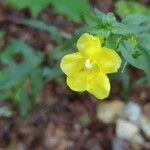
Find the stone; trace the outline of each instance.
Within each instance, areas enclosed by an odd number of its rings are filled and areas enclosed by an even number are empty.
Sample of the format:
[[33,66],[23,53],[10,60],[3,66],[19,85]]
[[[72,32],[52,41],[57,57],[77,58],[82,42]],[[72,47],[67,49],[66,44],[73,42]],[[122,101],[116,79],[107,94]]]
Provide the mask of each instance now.
[[146,137],[150,140],[150,120],[145,116],[143,114],[139,121],[139,126],[142,130]]
[[118,118],[122,115],[124,107],[124,103],[122,101],[116,100],[112,100],[114,101],[106,102],[101,102],[97,107],[97,115],[98,119],[107,124],[115,122]]
[[117,120],[116,129],[116,133],[117,137],[122,138],[127,140],[131,140],[134,136],[138,134],[139,130],[138,126],[135,125],[135,124],[123,119],[119,119]]
[[128,141],[121,138],[115,137],[112,142],[112,150],[123,150],[126,149],[124,148],[129,149],[129,142]]
[[142,111],[140,105],[137,103],[132,101],[128,103],[125,107],[124,112],[124,116],[123,114],[124,117],[132,122],[137,123],[139,120],[142,114]]
[[122,119],[118,119],[116,127],[116,135],[119,139],[126,140],[129,142],[130,142],[131,145],[133,149],[137,150],[141,150],[141,147],[144,143],[145,142],[143,137],[140,133],[139,131],[140,131],[137,125],[129,121]]

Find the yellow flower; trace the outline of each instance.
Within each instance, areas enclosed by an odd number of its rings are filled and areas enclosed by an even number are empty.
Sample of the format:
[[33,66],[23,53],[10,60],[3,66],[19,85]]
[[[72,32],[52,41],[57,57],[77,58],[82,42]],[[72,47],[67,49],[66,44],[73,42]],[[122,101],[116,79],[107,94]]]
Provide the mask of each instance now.
[[61,62],[60,66],[62,70],[67,76],[67,84],[72,90],[81,92],[86,91],[87,91],[99,99],[103,99],[109,96],[110,88],[110,83],[108,78],[106,74],[117,72],[121,64],[121,60],[119,56],[114,50],[104,47],[101,46],[100,38],[97,37],[99,36],[92,36],[92,35],[88,33],[84,33],[79,39],[77,43],[78,52],[70,54],[64,56]]

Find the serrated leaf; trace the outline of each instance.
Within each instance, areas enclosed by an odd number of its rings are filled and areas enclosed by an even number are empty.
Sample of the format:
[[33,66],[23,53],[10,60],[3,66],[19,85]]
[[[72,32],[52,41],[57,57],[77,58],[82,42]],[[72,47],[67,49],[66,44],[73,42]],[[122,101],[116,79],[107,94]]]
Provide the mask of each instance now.
[[132,45],[127,41],[125,41],[119,45],[119,49],[121,53],[127,62],[132,65],[140,69],[143,69],[143,67],[141,63],[142,59],[142,55],[137,58],[135,58],[131,55],[134,53],[135,49],[136,48],[132,47]]
[[144,22],[148,21],[148,17],[143,15],[137,14],[131,14],[133,15],[129,15],[124,18],[123,17],[122,23],[126,24],[127,25],[137,25],[135,26],[139,25]]
[[[98,25],[101,21],[100,19],[93,14],[89,13],[85,13],[84,15],[84,19],[86,23],[90,26],[94,26]],[[101,17],[101,19],[102,19],[102,18]]]
[[112,27],[112,33],[122,35],[126,35],[133,34],[133,31],[129,29],[126,25],[118,22],[117,22],[113,24]]
[[111,25],[116,22],[116,19],[113,13],[108,13],[105,15],[103,15],[102,22],[103,20],[103,24],[110,24]]
[[150,70],[149,68],[150,64],[149,57],[150,59],[150,54],[146,51],[144,50],[146,49],[140,49],[141,55],[139,55],[139,56],[135,58],[133,56],[134,51],[135,53],[135,49],[128,41],[124,41],[124,42],[120,44],[119,49],[121,53],[127,62],[137,68],[144,70],[145,74],[146,72],[147,77],[147,81],[150,82]]

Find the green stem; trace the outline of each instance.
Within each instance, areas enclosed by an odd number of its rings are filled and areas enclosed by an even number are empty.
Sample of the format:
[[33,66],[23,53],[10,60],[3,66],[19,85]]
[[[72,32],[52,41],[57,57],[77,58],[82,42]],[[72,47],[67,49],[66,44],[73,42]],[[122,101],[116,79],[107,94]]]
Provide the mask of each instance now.
[[124,64],[121,72],[123,73],[128,63],[126,60]]

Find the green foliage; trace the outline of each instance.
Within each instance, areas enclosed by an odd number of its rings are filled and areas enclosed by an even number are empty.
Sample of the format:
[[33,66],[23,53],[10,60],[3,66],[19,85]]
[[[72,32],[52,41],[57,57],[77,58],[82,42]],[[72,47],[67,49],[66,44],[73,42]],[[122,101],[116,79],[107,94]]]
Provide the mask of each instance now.
[[[118,77],[121,81],[122,87],[121,98],[126,101],[130,100],[129,99],[131,87],[131,80],[129,75],[127,71],[125,70],[121,72],[119,72],[116,74],[112,74],[111,73],[110,78],[113,82],[113,79],[115,83],[117,79],[118,81]],[[126,66],[126,63],[122,64],[124,65],[125,64]]]
[[117,21],[115,17],[112,13],[104,14],[96,9],[95,14],[89,14],[85,16],[85,19],[88,25],[86,31],[91,33],[94,34],[103,35],[105,38],[104,46],[114,49],[123,56],[126,62],[132,65],[137,68],[144,70],[145,73],[147,77],[147,81],[150,81],[150,71],[149,67],[150,65],[149,61],[150,57],[150,44],[149,46],[150,40],[150,18],[146,16],[142,15],[135,14],[127,16],[120,22]]
[[6,4],[10,5],[11,6],[15,7],[19,9],[28,8],[30,10],[33,17],[37,17],[38,14],[45,8],[46,8],[49,3],[49,0],[25,0],[27,1],[21,0],[6,0]]
[[81,20],[82,14],[86,12],[89,12],[90,11],[90,7],[88,1],[89,0],[75,0],[77,1],[71,0],[50,0],[52,5],[53,5],[55,12],[57,13],[66,15],[69,19],[76,22],[80,22]]
[[[41,21],[33,20],[21,20],[16,23],[22,25],[29,26],[36,29],[48,32],[54,41],[60,45],[53,50],[54,52],[48,55],[35,50],[28,45],[28,44],[21,40],[15,39],[9,41],[4,48],[0,52],[0,64],[5,67],[0,68],[0,101],[8,100],[14,105],[18,105],[20,109],[21,116],[26,117],[30,111],[35,102],[37,97],[40,95],[42,90],[45,83],[51,80],[56,80],[63,74],[60,70],[59,63],[62,56],[69,51],[74,44],[77,36],[73,37],[68,41],[64,42],[65,37],[62,37],[58,29],[51,25],[45,23]],[[47,56],[52,64],[46,65],[42,64]],[[18,63],[18,59],[20,59]]]
[[48,7],[48,5],[52,5],[53,6],[53,10],[57,13],[58,13],[62,14],[66,16],[72,21],[76,22],[80,22],[83,13],[88,12],[90,11],[90,7],[88,1],[89,0],[75,0],[77,1],[71,0],[25,0],[27,1],[19,0],[6,0],[6,4],[17,8],[20,9],[27,8],[29,9],[31,13],[34,18],[38,16],[41,12],[43,9]]
[[[9,41],[4,48],[0,52],[0,64],[5,67],[0,68],[0,101],[8,100],[14,105],[18,105],[20,109],[21,116],[26,117],[31,110],[32,106],[35,104],[36,98],[40,95],[42,90],[45,83],[51,80],[62,81],[56,79],[61,79],[62,73],[59,66],[60,60],[64,54],[68,53],[72,48],[77,38],[83,30],[77,30],[75,34],[69,40],[65,41],[65,37],[62,36],[57,28],[49,24],[47,24],[41,21],[33,20],[19,20],[17,24],[22,25],[29,26],[36,29],[48,32],[53,40],[59,45],[52,51],[54,52],[49,54],[45,53],[42,53],[31,48],[28,44],[21,40],[15,39]],[[44,63],[46,57],[52,63],[45,65]],[[20,59],[18,63],[18,59]]]
[[[39,94],[43,87],[44,83],[43,77],[42,74],[43,68],[41,68],[40,63],[41,65],[43,59],[43,55],[40,53],[35,53],[33,49],[25,43],[23,41],[14,39],[15,40],[11,40],[4,50],[3,49],[0,55],[0,63],[4,65],[5,66],[1,69],[0,76],[0,96],[1,100],[7,99],[12,101],[20,106],[20,112],[22,116],[26,116],[30,109],[33,103],[33,101]],[[20,63],[16,62],[16,57],[22,57],[22,59]]]
[[[6,89],[10,88],[13,86],[17,85],[20,81],[24,80],[24,78],[38,66],[41,62],[41,54],[35,55],[32,49],[23,42],[22,41],[12,40],[10,43],[2,53],[1,52],[0,59],[2,64],[7,65],[7,67],[3,69],[4,76],[3,74],[3,79],[0,83],[0,90],[1,88]],[[17,64],[13,58],[14,58],[16,54],[21,54],[23,57],[23,62]],[[16,71],[17,69],[17,73]]]
[[[137,68],[144,70],[147,76],[147,79],[150,83],[150,72],[149,68],[150,64],[149,58],[150,60],[150,50],[147,51],[147,50],[143,48],[139,49],[139,47],[136,48],[131,44],[127,41],[123,41],[122,45],[121,43],[119,48],[123,56],[129,64],[130,64]],[[140,56],[139,54],[136,58],[133,54],[137,51],[140,52]]]
[[116,11],[116,12],[119,16],[123,18],[124,17],[130,14],[136,13],[137,14],[141,14],[150,16],[150,12],[149,8],[145,6],[140,4],[136,1],[132,1],[126,0],[128,1],[122,0],[118,0],[115,5]]
[[[84,26],[75,31],[75,32],[66,42],[64,37],[62,36],[60,31],[55,27],[49,24],[36,20],[21,20],[16,23],[23,25],[28,26],[36,29],[48,32],[53,40],[58,44],[58,47],[54,48],[52,53],[47,56],[47,54],[43,54],[35,50],[22,40],[14,39],[8,42],[8,43],[4,49],[0,51],[0,63],[2,66],[0,69],[0,101],[7,100],[11,101],[14,105],[18,105],[20,109],[20,114],[25,117],[31,109],[36,99],[41,92],[45,83],[50,80],[55,80],[62,75],[62,73],[59,66],[60,60],[65,54],[69,53],[74,50],[76,42],[78,38],[82,33],[87,32],[97,35],[101,35],[105,37],[104,38],[103,46],[111,48],[117,51],[123,57],[122,60],[124,60],[125,64],[122,70],[124,70],[126,64],[130,64],[135,67],[144,70],[146,77],[147,81],[150,81],[150,68],[149,70],[150,62],[150,18],[143,15],[129,15],[124,18],[119,23],[113,13],[105,14],[96,9],[94,14],[86,13],[85,18],[87,25]],[[81,21],[81,17],[83,13],[90,11],[89,5],[87,0],[79,0],[75,1],[67,0],[25,0],[27,1],[19,0],[6,0],[7,4],[16,7],[20,9],[27,8],[31,11],[33,17],[37,17],[40,12],[50,4],[53,5],[53,8],[56,13],[61,13],[68,17],[71,20],[77,22]],[[119,75],[123,82],[123,91],[126,96],[129,92],[129,77],[125,74],[121,74]],[[87,115],[83,115],[80,119],[81,124],[86,125],[91,121]],[[11,111],[4,109],[0,111],[3,116],[11,116]],[[50,60],[51,64],[44,66],[43,62],[46,57]],[[0,31],[0,38],[4,37],[5,33]],[[18,58],[22,60],[17,61]],[[145,76],[144,79],[145,82]]]
[[18,24],[20,24],[32,27],[32,28],[36,28],[36,29],[48,32],[51,36],[52,39],[58,43],[62,42],[62,37],[59,30],[58,31],[58,27],[57,29],[56,27],[49,24],[47,24],[41,21],[35,20],[31,20],[27,19],[29,20],[25,19],[27,20],[22,20],[18,21]]

